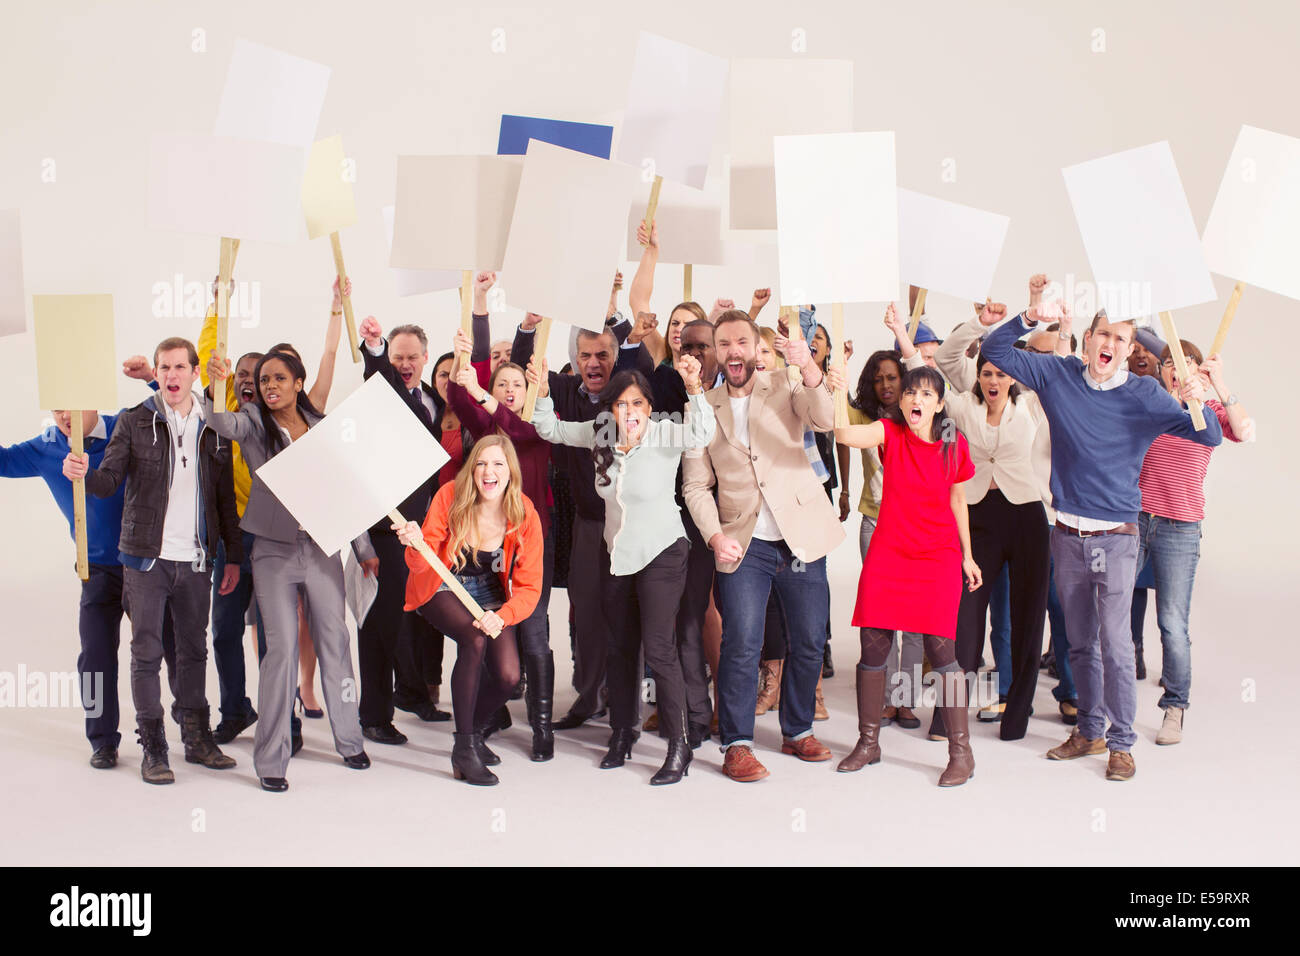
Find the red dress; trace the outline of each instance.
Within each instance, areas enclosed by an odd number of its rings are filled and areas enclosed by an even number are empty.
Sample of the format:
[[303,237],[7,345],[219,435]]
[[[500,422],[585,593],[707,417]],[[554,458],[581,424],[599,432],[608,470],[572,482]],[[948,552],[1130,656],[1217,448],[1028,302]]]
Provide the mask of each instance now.
[[965,437],[959,434],[953,456],[955,468],[947,468],[942,442],[924,442],[907,427],[882,419],[886,437],[879,450],[883,468],[883,487],[879,517],[861,573],[852,625],[919,633],[954,639],[962,586],[962,552],[956,522],[950,504],[951,486],[973,477],[974,469]]

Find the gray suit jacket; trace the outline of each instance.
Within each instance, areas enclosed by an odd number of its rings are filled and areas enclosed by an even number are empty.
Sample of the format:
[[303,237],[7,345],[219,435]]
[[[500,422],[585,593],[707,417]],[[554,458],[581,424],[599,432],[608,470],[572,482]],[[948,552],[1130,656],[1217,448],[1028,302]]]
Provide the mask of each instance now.
[[[248,502],[239,527],[256,536],[287,543],[295,542],[300,528],[299,522],[261,480],[258,471],[267,460],[265,431],[258,406],[252,402],[246,404],[237,412],[217,411],[211,397],[204,393],[204,416],[218,434],[236,442],[251,475],[251,485]],[[367,532],[352,541],[353,549],[359,562],[376,556]],[[305,414],[310,427],[315,425],[322,417]]]

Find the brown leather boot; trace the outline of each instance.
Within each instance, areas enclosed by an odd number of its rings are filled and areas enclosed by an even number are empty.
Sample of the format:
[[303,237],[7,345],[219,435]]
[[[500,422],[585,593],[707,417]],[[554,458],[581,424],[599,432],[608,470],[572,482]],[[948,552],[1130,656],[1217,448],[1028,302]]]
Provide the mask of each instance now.
[[822,678],[820,675],[815,690],[815,700],[814,721],[820,721],[829,719],[829,713],[826,707],[823,695],[822,686]]
[[939,780],[939,787],[952,787],[964,784],[973,774],[975,766],[969,738],[968,713],[964,675],[958,675],[953,703],[943,707],[943,720],[948,732],[949,763]]
[[878,741],[884,702],[887,671],[883,669],[875,670],[856,668],[856,687],[860,738],[851,753],[838,764],[837,771],[852,772],[880,761],[881,753]]
[[779,706],[783,661],[779,660],[761,661],[759,694],[757,698],[755,716],[763,715],[770,710],[776,710]]

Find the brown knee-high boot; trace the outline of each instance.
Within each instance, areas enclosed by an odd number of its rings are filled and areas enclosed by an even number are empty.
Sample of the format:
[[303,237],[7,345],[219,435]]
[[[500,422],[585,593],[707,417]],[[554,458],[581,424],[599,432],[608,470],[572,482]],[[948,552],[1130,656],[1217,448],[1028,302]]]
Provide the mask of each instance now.
[[853,750],[839,763],[837,770],[843,772],[857,771],[868,765],[878,763],[882,757],[878,741],[884,704],[887,673],[885,669],[872,670],[859,667],[855,669],[859,728],[860,737]]
[[975,766],[969,738],[967,697],[965,675],[957,671],[955,687],[946,679],[951,675],[944,674],[943,689],[944,705],[942,709],[942,719],[948,733],[949,763],[939,779],[939,787],[950,787],[962,785],[973,776]]

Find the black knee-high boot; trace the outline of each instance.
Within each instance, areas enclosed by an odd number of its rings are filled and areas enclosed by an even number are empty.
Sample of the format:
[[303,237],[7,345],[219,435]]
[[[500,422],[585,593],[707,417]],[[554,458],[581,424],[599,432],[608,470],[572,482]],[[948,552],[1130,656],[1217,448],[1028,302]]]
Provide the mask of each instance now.
[[549,651],[543,655],[530,655],[523,658],[526,678],[526,701],[529,721],[533,734],[531,759],[538,762],[550,760],[554,754],[554,743],[552,722],[554,677],[555,672],[553,656]]

